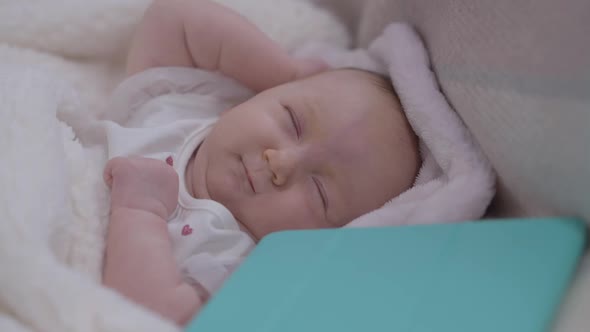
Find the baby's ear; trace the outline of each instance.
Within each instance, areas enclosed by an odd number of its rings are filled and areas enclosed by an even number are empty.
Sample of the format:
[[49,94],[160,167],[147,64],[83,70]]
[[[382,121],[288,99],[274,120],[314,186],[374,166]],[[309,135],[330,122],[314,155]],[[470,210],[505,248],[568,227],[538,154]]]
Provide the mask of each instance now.
[[307,77],[330,69],[327,63],[322,60],[318,58],[309,58],[307,59],[299,59],[295,60],[296,62],[296,73],[295,80]]

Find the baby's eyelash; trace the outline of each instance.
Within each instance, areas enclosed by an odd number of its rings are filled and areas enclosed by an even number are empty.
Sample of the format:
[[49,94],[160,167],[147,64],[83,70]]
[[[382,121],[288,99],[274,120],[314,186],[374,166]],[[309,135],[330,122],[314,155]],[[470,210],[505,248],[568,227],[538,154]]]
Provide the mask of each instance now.
[[286,106],[284,106],[285,109],[288,113],[290,117],[292,123],[295,129],[297,136],[297,138],[300,138],[301,134],[301,128],[298,119],[296,115],[290,107]]

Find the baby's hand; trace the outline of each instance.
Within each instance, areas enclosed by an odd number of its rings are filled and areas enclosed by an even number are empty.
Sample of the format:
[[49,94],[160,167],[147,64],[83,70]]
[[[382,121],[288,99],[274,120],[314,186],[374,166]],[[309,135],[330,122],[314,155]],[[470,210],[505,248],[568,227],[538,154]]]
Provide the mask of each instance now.
[[155,159],[138,157],[117,157],[110,160],[106,165],[103,176],[106,183],[111,189],[111,213],[117,209],[122,208],[141,210],[155,214],[165,220],[170,216],[175,209],[177,204],[178,198],[179,183],[178,176],[174,169],[163,161]]

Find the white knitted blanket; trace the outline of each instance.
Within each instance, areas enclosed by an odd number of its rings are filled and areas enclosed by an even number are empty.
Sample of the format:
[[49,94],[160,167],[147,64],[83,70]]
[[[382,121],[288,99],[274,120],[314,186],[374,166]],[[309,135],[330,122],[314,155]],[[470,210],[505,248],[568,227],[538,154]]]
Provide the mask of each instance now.
[[[100,286],[101,267],[108,210],[108,195],[101,178],[104,156],[101,151],[84,148],[75,136],[76,121],[100,117],[111,89],[122,79],[125,53],[134,29],[150,0],[56,0],[52,1],[14,0],[0,2],[0,150],[3,154],[0,169],[0,289],[0,331],[89,331],[177,331],[176,327],[132,304],[115,293]],[[307,41],[329,42],[344,47],[349,42],[344,27],[324,12],[301,0],[219,0],[246,16],[287,49],[294,50]]]

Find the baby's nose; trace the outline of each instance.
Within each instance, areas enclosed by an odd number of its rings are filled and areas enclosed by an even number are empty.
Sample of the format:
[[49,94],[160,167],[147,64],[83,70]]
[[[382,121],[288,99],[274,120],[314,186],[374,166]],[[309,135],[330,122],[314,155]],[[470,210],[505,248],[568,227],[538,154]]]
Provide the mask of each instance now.
[[283,149],[279,150],[273,149],[268,149],[263,152],[263,158],[267,163],[272,173],[272,182],[278,186],[284,185],[293,174],[297,168],[301,158],[299,153],[293,149]]

